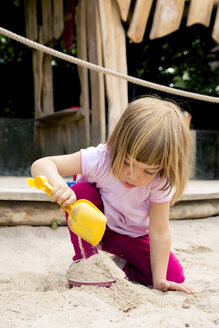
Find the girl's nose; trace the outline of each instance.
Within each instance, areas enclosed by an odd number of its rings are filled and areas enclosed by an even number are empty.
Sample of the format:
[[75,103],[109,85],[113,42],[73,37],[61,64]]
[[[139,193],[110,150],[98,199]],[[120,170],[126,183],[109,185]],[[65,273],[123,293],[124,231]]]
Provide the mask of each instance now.
[[138,179],[138,175],[136,170],[135,169],[131,169],[133,170],[130,170],[130,180],[132,181],[136,181]]

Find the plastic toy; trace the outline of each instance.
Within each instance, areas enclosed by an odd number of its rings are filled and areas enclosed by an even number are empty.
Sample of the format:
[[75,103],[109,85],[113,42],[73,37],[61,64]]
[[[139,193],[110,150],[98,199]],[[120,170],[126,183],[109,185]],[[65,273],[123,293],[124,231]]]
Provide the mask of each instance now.
[[[68,222],[69,227],[71,231],[78,235],[78,236],[94,246],[98,244],[101,240],[103,236],[106,226],[106,221],[107,221],[106,217],[94,204],[87,200],[82,199],[77,201],[71,205],[67,207],[65,207],[58,203],[62,207],[67,211],[69,215]],[[48,183],[48,179],[44,176],[38,176],[34,178],[36,179],[27,178],[27,182],[31,187],[35,187],[42,190],[46,193],[51,197],[52,186]]]
[[69,286],[70,288],[74,287],[87,286],[92,286],[105,287],[109,287],[113,284],[116,283],[116,280],[104,282],[90,282],[92,283],[86,282],[80,282],[69,280],[68,279]]

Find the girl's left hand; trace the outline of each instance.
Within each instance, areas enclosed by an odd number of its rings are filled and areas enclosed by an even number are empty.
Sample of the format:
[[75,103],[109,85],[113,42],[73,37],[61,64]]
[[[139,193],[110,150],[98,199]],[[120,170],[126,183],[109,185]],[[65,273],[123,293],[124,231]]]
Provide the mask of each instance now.
[[166,291],[171,290],[176,291],[180,291],[184,292],[188,294],[194,294],[195,292],[191,287],[184,285],[186,284],[181,283],[177,283],[170,281],[169,281],[165,279],[160,279],[159,281],[154,284],[154,288],[158,289],[162,291]]

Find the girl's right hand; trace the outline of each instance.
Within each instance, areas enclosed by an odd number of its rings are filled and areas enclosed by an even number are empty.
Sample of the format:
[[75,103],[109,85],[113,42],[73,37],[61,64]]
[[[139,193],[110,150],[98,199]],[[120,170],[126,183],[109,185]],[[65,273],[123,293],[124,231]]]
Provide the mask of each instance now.
[[51,201],[53,202],[57,202],[63,206],[67,207],[68,206],[72,204],[77,200],[74,191],[70,188],[68,186],[65,182],[63,183],[58,183],[54,185],[52,190],[51,193]]

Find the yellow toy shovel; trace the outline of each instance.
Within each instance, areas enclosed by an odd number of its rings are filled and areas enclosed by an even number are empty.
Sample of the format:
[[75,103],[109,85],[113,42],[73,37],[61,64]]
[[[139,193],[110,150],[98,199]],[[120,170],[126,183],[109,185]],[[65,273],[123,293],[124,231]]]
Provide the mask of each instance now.
[[[106,221],[107,221],[106,217],[94,204],[87,200],[82,199],[77,201],[71,205],[67,207],[65,207],[58,203],[62,207],[67,211],[69,215],[68,220],[68,224],[70,229],[81,238],[93,245],[97,245],[102,238],[106,227]],[[51,197],[52,186],[48,183],[48,179],[44,176],[38,176],[34,178],[36,179],[27,178],[27,182],[31,187],[35,187],[42,190],[46,193]]]

